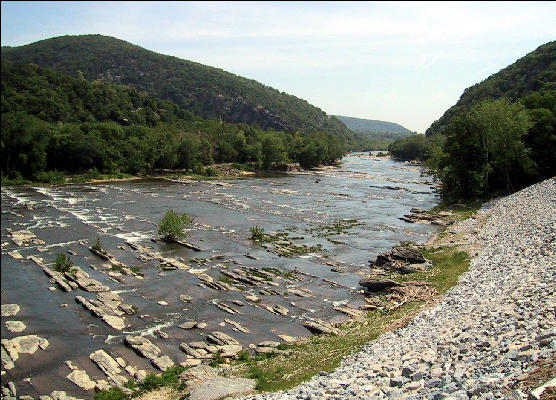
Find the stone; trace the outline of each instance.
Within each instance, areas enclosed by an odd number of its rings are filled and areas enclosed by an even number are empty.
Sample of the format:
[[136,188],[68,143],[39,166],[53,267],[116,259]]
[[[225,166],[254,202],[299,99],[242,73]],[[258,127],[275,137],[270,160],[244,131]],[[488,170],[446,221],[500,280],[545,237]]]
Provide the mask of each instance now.
[[425,263],[426,261],[421,252],[421,251],[415,248],[409,247],[399,246],[395,246],[391,253],[392,258],[404,261],[413,264]]
[[202,361],[201,359],[193,358],[187,358],[186,360],[180,363],[180,367],[181,366],[185,368],[194,367],[199,365],[203,362]]
[[183,323],[179,325],[180,328],[188,330],[191,329],[195,328],[198,324],[196,321],[189,321],[184,323]]
[[90,354],[89,358],[104,372],[107,377],[117,385],[123,386],[127,381],[124,377],[120,375],[121,371],[119,364],[104,350],[100,349]]
[[175,365],[173,361],[166,355],[159,357],[157,357],[151,360],[151,364],[160,370],[164,372],[167,369],[172,367]]
[[40,337],[36,335],[28,335],[16,337],[12,339],[2,339],[1,342],[12,361],[16,361],[21,353],[28,354],[33,354],[40,348],[43,350],[47,348],[49,344],[48,340]]
[[321,334],[339,334],[340,332],[338,329],[329,324],[323,321],[313,320],[315,321],[307,320],[303,322],[302,321],[302,325],[314,333]]
[[26,325],[23,322],[19,321],[7,321],[6,320],[5,325],[8,331],[13,332],[17,332],[15,333],[21,332],[26,329]]
[[89,375],[83,370],[75,369],[66,377],[75,384],[80,387],[84,390],[88,390],[96,388],[96,382],[90,379]]
[[223,358],[235,358],[239,352],[243,349],[241,345],[237,344],[239,345],[231,344],[233,345],[224,345],[219,347],[220,355]]
[[2,304],[1,307],[1,316],[4,317],[8,317],[15,316],[20,310],[20,306],[16,304]]
[[199,365],[182,372],[179,377],[182,380],[186,381],[188,385],[200,383],[213,378],[217,376],[217,372],[214,368],[207,365]]
[[10,370],[14,368],[15,366],[14,362],[4,348],[5,347],[1,347],[0,349],[1,355],[2,369],[5,370]]
[[236,396],[248,394],[254,391],[256,386],[256,381],[252,379],[235,379],[220,377],[214,377],[198,385],[194,385],[191,389],[188,400],[215,400],[231,396]]
[[359,285],[366,288],[369,291],[382,291],[389,288],[399,286],[402,284],[389,279],[377,278],[372,278],[368,277],[370,278],[365,278],[359,281]]
[[226,334],[222,332],[218,331],[215,331],[211,334],[207,336],[207,341],[214,343],[218,345],[238,345],[239,343],[237,340]]

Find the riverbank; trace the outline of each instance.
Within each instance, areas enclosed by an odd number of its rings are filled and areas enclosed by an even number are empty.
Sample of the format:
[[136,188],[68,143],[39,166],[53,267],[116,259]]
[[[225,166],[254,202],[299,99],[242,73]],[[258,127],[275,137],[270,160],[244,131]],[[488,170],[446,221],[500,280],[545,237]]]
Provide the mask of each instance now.
[[449,228],[446,233],[455,235],[452,240],[447,235],[440,239],[457,246],[461,245],[473,252],[470,269],[460,277],[458,285],[449,290],[441,301],[422,312],[405,327],[382,335],[364,347],[362,351],[346,359],[331,373],[322,372],[308,382],[287,391],[261,394],[249,398],[259,400],[281,399],[364,398],[462,399],[475,398],[527,398],[531,389],[544,383],[542,378],[537,382],[531,382],[531,377],[539,367],[550,372],[540,376],[547,380],[553,375],[556,346],[556,323],[554,319],[556,281],[555,223],[556,219],[556,180],[552,179],[532,186],[510,196],[485,204],[475,217]]

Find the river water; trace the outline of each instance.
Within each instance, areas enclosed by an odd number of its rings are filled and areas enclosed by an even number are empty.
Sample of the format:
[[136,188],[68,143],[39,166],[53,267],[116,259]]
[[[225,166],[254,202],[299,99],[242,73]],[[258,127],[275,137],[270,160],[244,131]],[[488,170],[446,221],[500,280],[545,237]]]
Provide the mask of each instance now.
[[[31,186],[2,188],[1,239],[2,243],[1,304],[16,303],[22,308],[15,317],[2,318],[2,339],[33,333],[49,340],[49,347],[32,355],[21,354],[15,368],[2,375],[2,384],[13,380],[20,394],[38,396],[59,389],[81,398],[91,398],[94,392],[81,390],[65,377],[72,371],[63,363],[69,359],[96,380],[104,379],[103,374],[89,359],[89,353],[102,348],[136,366],[154,372],[153,366],[122,344],[124,335],[129,333],[146,336],[178,364],[186,358],[179,348],[181,342],[199,341],[208,333],[217,330],[230,334],[244,346],[266,340],[278,340],[278,334],[301,337],[311,335],[299,322],[307,318],[340,319],[344,315],[332,309],[337,304],[362,305],[357,283],[367,269],[368,262],[401,241],[424,242],[437,229],[433,226],[407,223],[398,219],[414,207],[428,209],[439,202],[428,176],[421,176],[420,167],[359,154],[351,154],[343,158],[341,167],[308,173],[280,174],[217,182],[170,181],[161,179],[111,183],[52,186]],[[78,290],[67,292],[48,289],[55,286],[29,256],[41,257],[47,265],[53,266],[57,253],[69,253],[73,262],[136,308],[137,314],[125,317],[127,327],[120,331],[111,328],[74,301],[77,294],[92,299],[96,294]],[[142,261],[126,241],[147,246],[165,256],[172,257],[219,280],[222,268],[275,268],[293,279],[274,279],[275,283],[224,291],[204,287],[196,274],[186,270],[161,271],[157,260]],[[202,248],[200,252],[178,245],[150,241],[156,236],[158,224],[168,209],[191,215],[195,220],[186,240]],[[274,252],[271,243],[265,247],[249,239],[252,226],[262,227],[266,233],[286,233],[295,245],[321,246],[313,252],[295,257],[284,257]],[[105,262],[87,249],[98,238],[107,251],[124,264],[140,268],[143,279],[128,275],[121,276],[102,266]],[[19,247],[11,241],[8,229],[30,231],[46,244],[25,244]],[[278,315],[244,301],[247,294],[257,294],[263,306],[279,304],[289,309],[288,316]],[[6,329],[5,320],[17,320],[26,323],[25,332],[13,333]],[[207,322],[206,329],[183,330],[177,325],[190,320]],[[339,233],[332,234],[324,228],[342,220],[355,222]],[[215,306],[221,300],[239,310],[242,314],[231,315]],[[287,288],[308,289],[312,295],[304,298],[287,293]],[[236,332],[224,318],[240,323],[250,333]],[[16,259],[6,254],[17,249],[24,259]],[[158,329],[169,335],[163,340],[153,332]],[[179,295],[189,295],[194,299],[187,303],[180,300]],[[245,306],[234,305],[233,300],[244,302]]]

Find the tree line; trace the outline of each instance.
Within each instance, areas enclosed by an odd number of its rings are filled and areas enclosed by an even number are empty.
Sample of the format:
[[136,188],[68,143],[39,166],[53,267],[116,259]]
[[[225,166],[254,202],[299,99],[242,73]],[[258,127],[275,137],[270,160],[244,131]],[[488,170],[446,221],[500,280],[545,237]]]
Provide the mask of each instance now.
[[306,168],[332,163],[344,155],[347,150],[342,139],[328,132],[316,130],[309,133],[265,130],[255,125],[226,123],[218,119],[204,119],[171,103],[137,91],[132,88],[75,78],[30,64],[22,65],[2,60],[2,119],[1,123],[2,177],[37,179],[46,171],[62,171],[68,173],[79,173],[94,169],[104,173],[146,174],[160,168],[179,168],[202,172],[206,165],[225,162],[250,163],[255,167],[269,169],[276,162],[297,162]]

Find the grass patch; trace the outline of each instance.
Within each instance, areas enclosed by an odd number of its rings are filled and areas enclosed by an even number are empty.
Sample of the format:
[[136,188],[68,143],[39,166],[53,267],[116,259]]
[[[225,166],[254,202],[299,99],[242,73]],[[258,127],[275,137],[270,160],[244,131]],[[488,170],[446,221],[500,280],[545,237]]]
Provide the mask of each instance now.
[[148,392],[164,387],[170,387],[178,391],[183,391],[185,388],[185,383],[179,379],[179,375],[187,369],[179,365],[169,368],[161,374],[149,374],[142,383],[138,384],[135,380],[129,380],[124,386],[133,391],[133,394],[127,394],[118,388],[112,388],[98,392],[94,395],[94,400],[127,400],[141,395]]
[[471,202],[465,203],[449,204],[443,201],[438,205],[429,210],[429,213],[434,215],[438,214],[442,212],[448,212],[452,213],[452,217],[448,218],[453,222],[458,222],[469,218],[475,214],[479,210],[483,203],[482,201],[478,200]]
[[306,232],[311,233],[315,232],[317,237],[321,237],[342,234],[354,227],[362,224],[356,220],[352,219],[343,219],[336,221],[330,225],[325,225],[317,227],[318,228],[307,229]]

